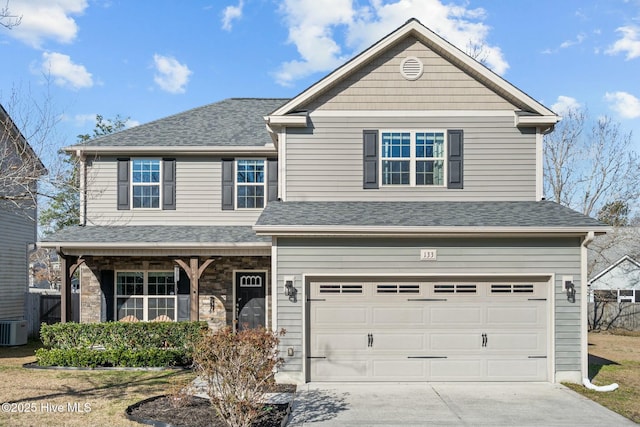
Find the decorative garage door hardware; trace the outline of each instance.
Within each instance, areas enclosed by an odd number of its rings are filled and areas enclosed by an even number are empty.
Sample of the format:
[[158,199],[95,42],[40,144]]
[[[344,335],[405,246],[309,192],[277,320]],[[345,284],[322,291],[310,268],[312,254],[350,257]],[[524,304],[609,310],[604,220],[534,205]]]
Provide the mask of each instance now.
[[308,297],[307,302],[320,301],[326,301],[326,299],[313,299],[309,298]]
[[547,301],[547,298],[528,298],[529,301]]
[[368,347],[373,347],[373,334],[368,334]]
[[484,333],[482,335],[482,347],[486,347],[487,345],[488,337],[487,339],[487,335],[488,334]]
[[441,301],[447,301],[447,299],[445,298],[409,298],[411,299],[407,299],[407,301],[426,301],[430,302]]
[[406,358],[411,359],[446,359],[449,357],[445,356],[409,356]]

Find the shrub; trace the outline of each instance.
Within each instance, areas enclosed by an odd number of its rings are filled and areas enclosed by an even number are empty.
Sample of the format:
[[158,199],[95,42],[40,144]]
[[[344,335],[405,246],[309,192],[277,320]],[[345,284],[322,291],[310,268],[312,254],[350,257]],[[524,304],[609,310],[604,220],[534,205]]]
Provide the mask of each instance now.
[[268,386],[274,382],[275,369],[283,363],[283,359],[278,357],[279,336],[285,335],[284,329],[278,333],[264,329],[249,329],[237,332],[228,327],[213,333],[205,335],[198,341],[194,354],[194,363],[206,383],[211,402],[219,415],[232,427],[248,427],[260,414],[264,407],[263,396]]
[[191,363],[194,346],[203,331],[207,329],[207,322],[169,322],[135,323],[109,322],[88,324],[70,323],[60,323],[52,325],[43,324],[41,328],[41,339],[45,347],[36,352],[36,358],[39,365],[46,366],[68,366],[85,367],[108,366],[141,367],[156,367],[180,365],[187,365]]

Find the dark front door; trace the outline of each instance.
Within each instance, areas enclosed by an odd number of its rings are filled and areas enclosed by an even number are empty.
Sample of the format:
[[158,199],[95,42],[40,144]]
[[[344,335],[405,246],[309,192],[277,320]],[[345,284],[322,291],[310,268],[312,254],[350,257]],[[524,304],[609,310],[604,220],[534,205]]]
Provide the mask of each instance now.
[[236,312],[237,330],[252,328],[265,327],[265,296],[266,276],[266,272],[237,272],[235,276],[236,298]]

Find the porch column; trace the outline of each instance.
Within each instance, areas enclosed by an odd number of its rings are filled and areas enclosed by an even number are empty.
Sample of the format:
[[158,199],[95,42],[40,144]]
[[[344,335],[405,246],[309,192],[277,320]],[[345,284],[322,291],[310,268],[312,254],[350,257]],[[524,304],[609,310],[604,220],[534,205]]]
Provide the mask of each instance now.
[[58,248],[57,252],[60,259],[61,281],[61,286],[60,290],[61,294],[61,323],[65,323],[72,320],[71,305],[71,278],[75,273],[78,267],[86,261],[82,257],[64,255]]
[[195,321],[199,320],[199,279],[210,264],[214,262],[213,258],[206,259],[200,267],[199,262],[199,257],[191,257],[188,264],[184,261],[180,259],[173,259],[186,273],[190,280],[190,320]]

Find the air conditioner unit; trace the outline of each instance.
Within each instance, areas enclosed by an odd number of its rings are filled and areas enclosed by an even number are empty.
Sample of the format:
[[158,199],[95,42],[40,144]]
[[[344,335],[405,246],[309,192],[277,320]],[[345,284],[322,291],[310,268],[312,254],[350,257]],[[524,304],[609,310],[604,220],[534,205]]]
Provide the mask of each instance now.
[[27,343],[28,335],[28,325],[26,320],[0,320],[0,346],[12,346],[23,345]]

